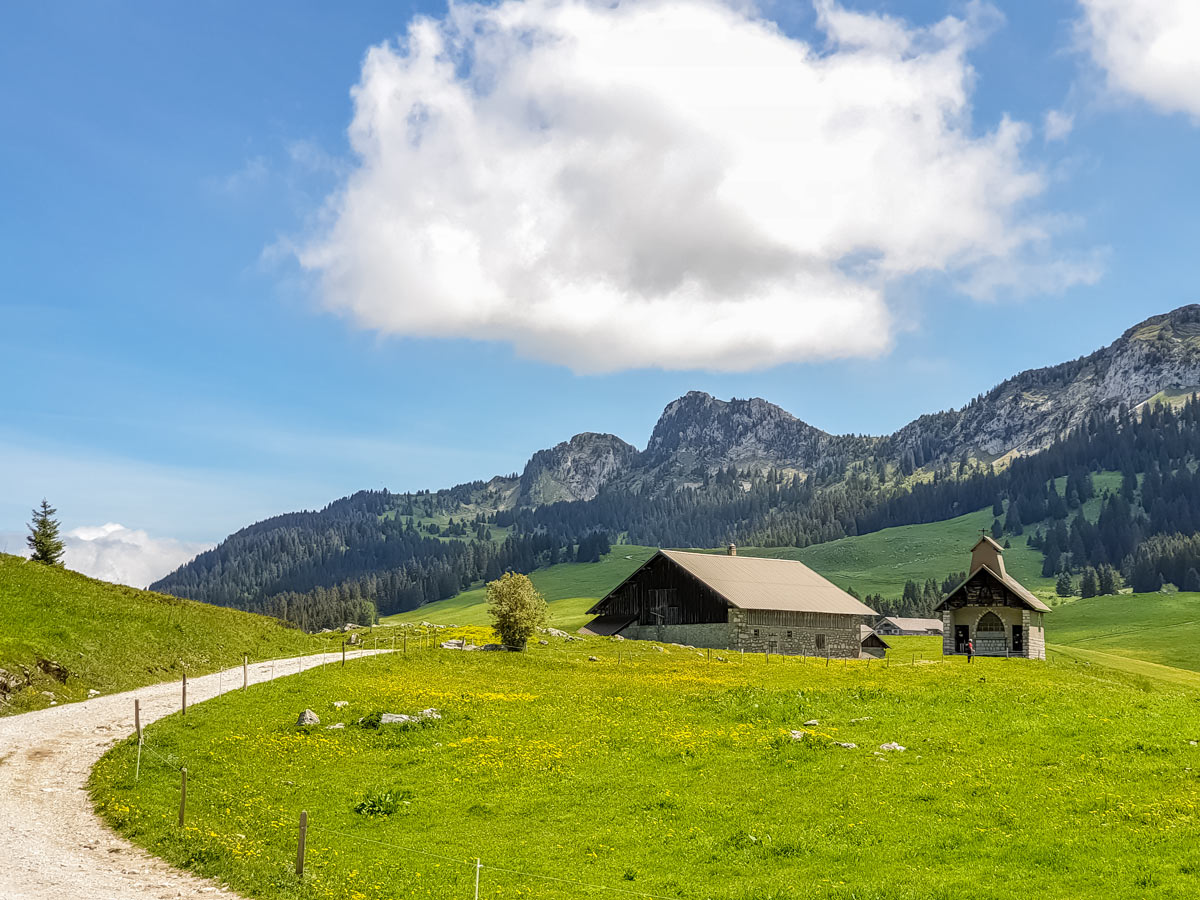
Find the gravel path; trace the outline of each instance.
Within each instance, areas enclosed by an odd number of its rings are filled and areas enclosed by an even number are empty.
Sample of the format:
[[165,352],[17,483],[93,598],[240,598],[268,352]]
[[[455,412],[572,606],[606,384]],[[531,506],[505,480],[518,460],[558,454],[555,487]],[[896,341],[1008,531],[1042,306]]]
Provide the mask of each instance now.
[[[134,732],[133,699],[140,699],[143,726],[179,709],[180,682],[170,682],[0,719],[0,899],[11,900],[159,900],[166,898],[236,898],[240,896],[214,882],[182,872],[115,835],[93,812],[85,786],[92,766],[112,744]],[[225,692],[242,686],[241,666],[223,673],[188,679],[188,706],[216,696],[220,684]],[[248,679],[255,684],[322,664],[322,655],[251,664]],[[340,653],[323,654],[330,663],[340,658]]]

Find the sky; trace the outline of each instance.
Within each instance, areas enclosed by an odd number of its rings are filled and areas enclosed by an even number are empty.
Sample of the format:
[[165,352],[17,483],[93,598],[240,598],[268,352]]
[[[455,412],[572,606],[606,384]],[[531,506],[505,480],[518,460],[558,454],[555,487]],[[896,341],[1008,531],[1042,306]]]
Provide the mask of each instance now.
[[931,0],[509,0],[499,4],[265,2],[5,4],[0,26],[0,551],[22,552],[31,506],[49,498],[68,535],[68,565],[109,580],[145,585],[242,526],[285,511],[318,507],[356,490],[437,488],[520,470],[532,453],[583,431],[611,432],[642,447],[665,404],[692,389],[726,398],[761,396],[828,432],[889,433],[922,413],[960,406],[1017,371],[1086,355],[1148,316],[1199,300],[1200,5],[1188,0],[1036,0],[954,3]]

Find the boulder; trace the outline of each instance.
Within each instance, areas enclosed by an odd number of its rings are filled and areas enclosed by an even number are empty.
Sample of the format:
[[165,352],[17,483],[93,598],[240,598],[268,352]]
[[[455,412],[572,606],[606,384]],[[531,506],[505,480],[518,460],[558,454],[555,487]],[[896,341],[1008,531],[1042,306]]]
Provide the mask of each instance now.
[[337,730],[344,729],[345,727],[344,723],[337,723],[326,727],[326,730]]
[[880,745],[880,750],[885,751],[905,752],[906,748],[893,741]]
[[819,720],[811,719],[803,723],[804,726],[809,727],[819,727]]
[[476,645],[470,644],[465,639],[455,639],[443,642],[440,645],[441,649],[465,651],[478,651],[480,648]]
[[347,644],[352,646],[360,643],[360,635],[356,633],[351,633],[346,641]]
[[100,695],[101,692],[95,689],[88,689],[88,699],[93,698]]
[[538,641],[538,644],[542,646],[548,646],[549,642],[543,639]]
[[39,659],[36,665],[43,673],[53,678],[61,683],[65,683],[69,675],[66,668],[56,661],[45,659]]
[[552,627],[543,629],[542,633],[557,637],[566,638],[572,637],[566,632]]
[[857,744],[849,742],[835,742],[836,746],[838,746],[847,749],[857,749]]
[[317,725],[321,723],[317,715],[310,709],[305,709],[299,716],[297,722],[297,726],[302,726]]
[[802,740],[807,736],[808,732],[801,730],[790,730],[790,736],[793,741],[797,741]]
[[341,629],[342,632],[349,632],[353,631],[362,627],[362,626],[356,624],[350,623],[346,623]]

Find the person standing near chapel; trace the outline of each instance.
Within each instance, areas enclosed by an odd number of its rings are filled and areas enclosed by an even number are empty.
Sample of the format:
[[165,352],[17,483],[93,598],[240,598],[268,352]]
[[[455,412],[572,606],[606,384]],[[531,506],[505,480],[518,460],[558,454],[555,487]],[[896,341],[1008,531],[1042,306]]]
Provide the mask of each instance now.
[[973,663],[974,651],[973,640],[969,639],[966,646],[967,653],[968,659],[968,663]]

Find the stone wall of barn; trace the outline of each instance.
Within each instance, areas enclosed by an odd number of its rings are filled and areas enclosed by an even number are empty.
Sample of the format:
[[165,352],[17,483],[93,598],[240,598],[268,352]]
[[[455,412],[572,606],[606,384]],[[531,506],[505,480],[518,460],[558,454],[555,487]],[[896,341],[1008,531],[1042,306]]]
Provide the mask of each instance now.
[[668,643],[676,643],[699,647],[718,649],[726,649],[730,647],[731,632],[729,623],[709,623],[707,624],[672,625],[631,625],[621,631],[621,636],[632,640],[647,640]]
[[829,656],[833,658],[858,658],[861,651],[861,631],[862,617],[782,611],[730,609],[728,623],[677,625],[630,625],[621,632],[622,636],[629,639],[676,643],[699,647],[758,653],[770,652],[786,655]]
[[858,658],[861,650],[861,616],[794,612],[790,611],[730,609],[730,650],[760,653],[769,652],[787,655],[828,656],[835,658]]

